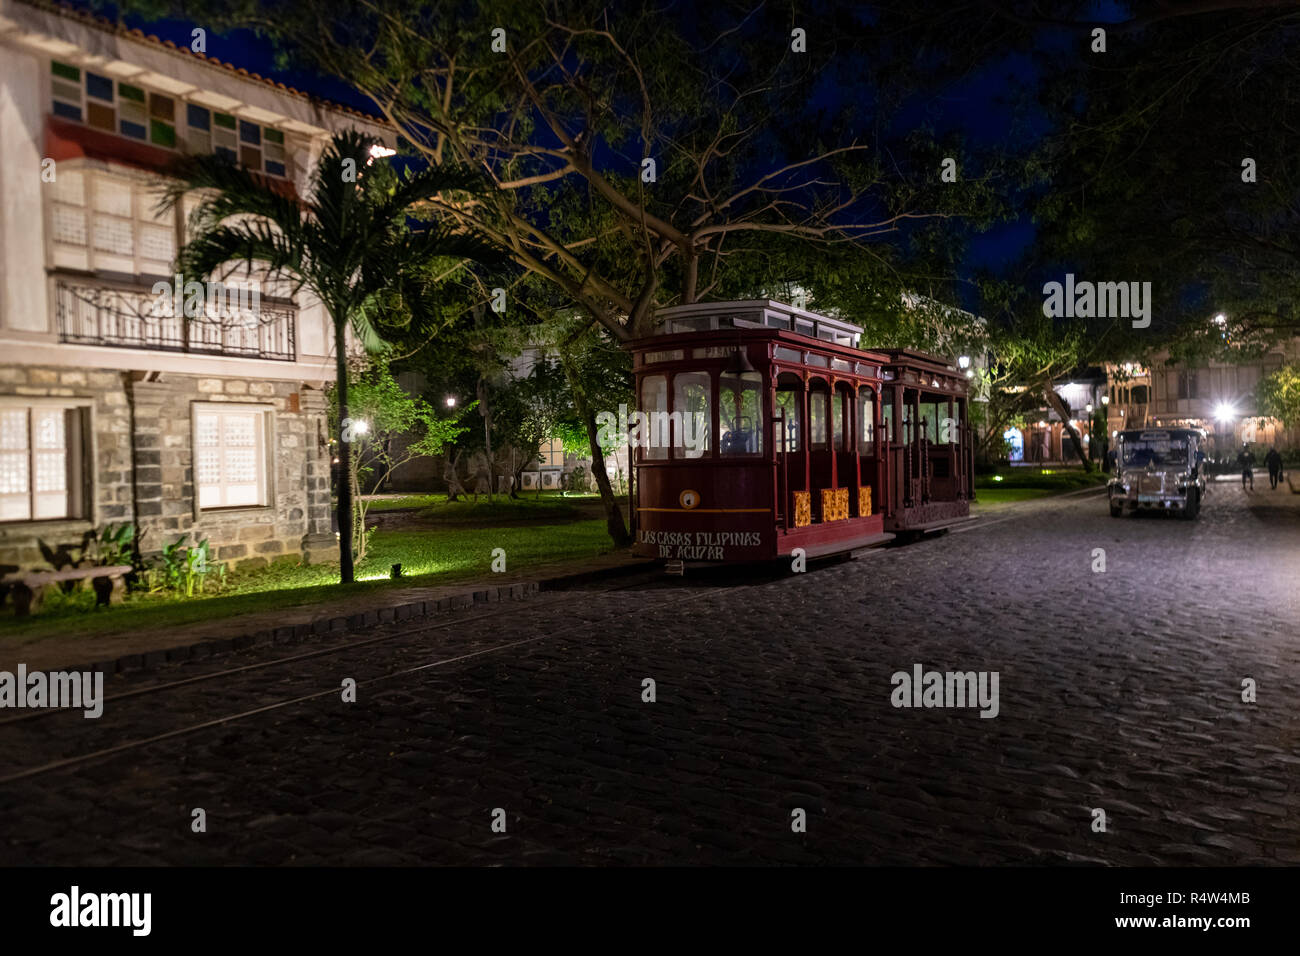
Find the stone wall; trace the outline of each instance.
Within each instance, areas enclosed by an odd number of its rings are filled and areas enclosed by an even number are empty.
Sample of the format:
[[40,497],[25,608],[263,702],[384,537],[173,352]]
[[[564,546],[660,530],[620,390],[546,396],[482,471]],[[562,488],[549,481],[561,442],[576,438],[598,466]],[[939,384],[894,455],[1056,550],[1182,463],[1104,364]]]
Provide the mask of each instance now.
[[[331,559],[330,471],[327,440],[327,405],[324,393],[300,383],[163,374],[142,381],[140,374],[103,370],[73,370],[27,366],[0,366],[0,395],[69,397],[92,400],[92,513],[89,519],[0,525],[0,564],[29,568],[47,567],[38,545],[78,544],[86,530],[133,519],[141,529],[140,550],[149,555],[186,533],[189,544],[207,537],[215,560],[234,566],[262,566],[273,560]],[[272,410],[269,506],[196,512],[193,478],[192,406],[194,402],[235,402],[264,405]]]

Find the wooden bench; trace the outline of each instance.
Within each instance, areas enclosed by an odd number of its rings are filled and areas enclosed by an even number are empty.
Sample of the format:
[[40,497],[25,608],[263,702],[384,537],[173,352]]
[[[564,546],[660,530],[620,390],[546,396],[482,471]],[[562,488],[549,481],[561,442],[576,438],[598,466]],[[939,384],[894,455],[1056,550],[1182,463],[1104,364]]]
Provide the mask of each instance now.
[[129,565],[120,565],[69,569],[58,571],[41,571],[12,573],[0,578],[0,603],[6,594],[12,593],[16,617],[27,616],[39,610],[43,600],[45,590],[49,585],[70,581],[89,580],[95,592],[97,606],[104,606],[121,601],[124,589],[123,577],[134,569]]

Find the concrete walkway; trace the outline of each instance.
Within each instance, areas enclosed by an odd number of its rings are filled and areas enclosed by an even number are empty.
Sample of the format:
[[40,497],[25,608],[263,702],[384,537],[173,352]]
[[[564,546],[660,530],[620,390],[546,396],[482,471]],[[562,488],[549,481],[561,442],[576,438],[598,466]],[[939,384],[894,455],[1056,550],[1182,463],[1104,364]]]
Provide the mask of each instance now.
[[72,638],[53,636],[24,644],[9,644],[0,639],[0,670],[14,671],[20,661],[32,670],[78,669],[127,670],[278,641],[300,640],[311,635],[438,613],[473,604],[517,599],[568,581],[632,573],[652,564],[623,550],[583,560],[553,563],[518,572],[508,572],[442,586],[396,587],[376,589],[373,594],[355,595],[305,605],[237,615],[186,625]]

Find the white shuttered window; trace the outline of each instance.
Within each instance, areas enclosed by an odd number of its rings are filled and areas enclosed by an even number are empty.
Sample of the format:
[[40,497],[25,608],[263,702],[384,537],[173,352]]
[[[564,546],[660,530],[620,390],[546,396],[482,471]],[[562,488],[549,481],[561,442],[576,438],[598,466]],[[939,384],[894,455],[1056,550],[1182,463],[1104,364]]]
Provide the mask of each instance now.
[[0,522],[61,519],[78,516],[82,506],[84,409],[49,404],[28,406],[0,404]]
[[194,407],[194,479],[199,509],[265,506],[269,499],[267,465],[267,435],[270,419],[268,410],[262,407],[201,404]]

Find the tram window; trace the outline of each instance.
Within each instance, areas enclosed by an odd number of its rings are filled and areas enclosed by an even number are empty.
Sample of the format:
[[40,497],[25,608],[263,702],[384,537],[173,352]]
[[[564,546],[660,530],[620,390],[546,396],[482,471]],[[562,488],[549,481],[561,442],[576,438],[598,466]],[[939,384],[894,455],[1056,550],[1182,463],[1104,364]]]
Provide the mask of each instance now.
[[893,402],[887,397],[882,406],[882,414],[885,434],[884,441],[894,441],[895,439],[893,432]]
[[640,409],[647,417],[633,430],[631,436],[641,450],[641,458],[647,460],[659,460],[668,458],[668,407],[667,380],[663,374],[643,377],[642,383]]
[[673,457],[692,459],[703,457],[711,449],[710,438],[712,427],[711,402],[711,377],[708,371],[694,371],[675,374],[674,378],[673,413],[671,417],[674,434],[673,441]]
[[851,447],[851,431],[849,427],[850,403],[848,393],[837,388],[833,395],[831,406],[832,410],[832,428],[833,446],[838,451],[848,451]]
[[919,406],[920,416],[924,421],[924,438],[931,443],[938,443],[939,430],[940,406],[935,402],[921,402]]
[[800,426],[802,414],[801,402],[802,391],[780,390],[776,394],[776,408],[782,414],[785,426],[786,439],[784,451],[796,454],[800,449]]
[[874,417],[875,413],[874,394],[872,388],[864,387],[859,390],[858,397],[858,409],[860,453],[865,456],[875,455],[874,444]]
[[719,453],[725,456],[759,454],[763,452],[764,425],[762,421],[762,375],[757,372],[747,372],[740,375],[723,374],[719,380],[719,405],[721,437],[719,444]]
[[809,404],[809,438],[811,450],[827,450],[827,405],[828,393],[824,391],[810,391],[808,398]]

